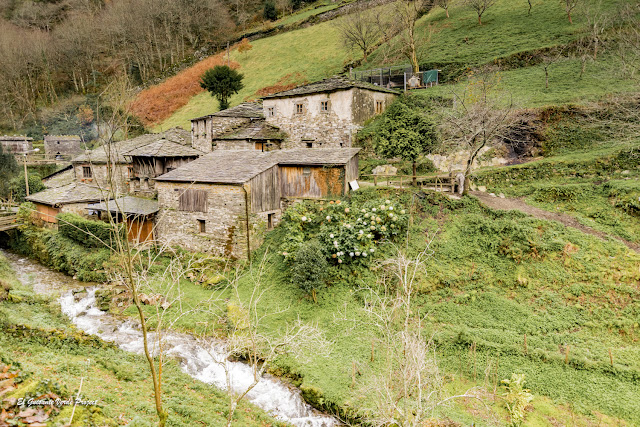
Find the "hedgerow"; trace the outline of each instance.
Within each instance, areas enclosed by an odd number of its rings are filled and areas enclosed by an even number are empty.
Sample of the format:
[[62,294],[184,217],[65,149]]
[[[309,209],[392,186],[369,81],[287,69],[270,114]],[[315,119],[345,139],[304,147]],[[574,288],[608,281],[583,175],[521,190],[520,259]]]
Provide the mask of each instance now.
[[112,225],[106,222],[90,220],[75,214],[69,213],[61,213],[56,216],[58,223],[58,230],[60,234],[77,242],[85,246],[96,247],[104,247],[112,244],[117,233],[119,233],[121,239],[125,237],[125,229],[123,224]]

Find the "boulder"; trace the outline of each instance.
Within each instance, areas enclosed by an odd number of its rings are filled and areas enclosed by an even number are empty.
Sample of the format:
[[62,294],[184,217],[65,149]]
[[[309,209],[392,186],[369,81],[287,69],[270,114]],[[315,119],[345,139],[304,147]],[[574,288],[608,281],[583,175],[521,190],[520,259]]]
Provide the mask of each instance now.
[[382,165],[375,167],[371,172],[375,175],[396,175],[397,173],[397,168],[391,165],[386,164],[388,165]]

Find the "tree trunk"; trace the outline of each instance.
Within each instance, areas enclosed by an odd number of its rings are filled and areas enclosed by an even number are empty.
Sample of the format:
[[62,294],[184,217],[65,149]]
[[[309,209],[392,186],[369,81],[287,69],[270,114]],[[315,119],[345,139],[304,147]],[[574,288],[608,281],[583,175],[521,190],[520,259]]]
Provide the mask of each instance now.
[[568,19],[570,24],[572,24],[572,20],[571,11],[567,11]]
[[444,10],[446,11],[446,17],[448,18],[450,17],[448,7]]
[[545,88],[548,89],[549,85],[549,78],[548,69],[549,68],[545,67]]
[[416,186],[417,184],[417,162],[414,160],[412,164],[413,180],[413,186]]
[[479,25],[482,25],[481,16],[481,14],[479,14],[478,17],[478,21]]

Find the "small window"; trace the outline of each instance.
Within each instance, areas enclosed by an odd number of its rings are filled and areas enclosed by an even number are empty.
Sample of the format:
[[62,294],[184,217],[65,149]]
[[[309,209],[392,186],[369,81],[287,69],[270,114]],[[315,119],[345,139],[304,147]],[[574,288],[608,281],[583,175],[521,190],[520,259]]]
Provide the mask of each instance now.
[[273,227],[273,223],[274,215],[275,214],[271,213],[267,215],[267,227],[268,229],[272,229]]
[[383,101],[381,101],[377,100],[375,103],[375,113],[377,114],[381,114],[383,111]]
[[310,176],[311,174],[311,168],[309,167],[303,167],[303,176]]
[[306,142],[306,148],[313,148],[313,143],[311,142]]
[[328,100],[326,101],[321,101],[320,106],[320,111],[325,113],[329,112],[329,102]]
[[302,103],[299,103],[295,104],[295,110],[296,114],[303,114],[304,112],[304,105]]
[[83,178],[92,178],[92,172],[91,167],[87,166],[83,166],[82,169],[83,174]]
[[57,141],[58,146],[60,143],[60,141]]
[[267,117],[274,117],[275,115],[275,108],[273,107],[268,107],[267,110]]
[[133,166],[129,166],[128,169],[128,173],[130,178],[134,177],[135,176],[134,171],[134,170]]
[[206,233],[206,221],[202,219],[198,219],[199,232],[202,233]]
[[207,212],[207,191],[203,190],[188,189],[183,191],[179,194],[179,211],[198,212]]

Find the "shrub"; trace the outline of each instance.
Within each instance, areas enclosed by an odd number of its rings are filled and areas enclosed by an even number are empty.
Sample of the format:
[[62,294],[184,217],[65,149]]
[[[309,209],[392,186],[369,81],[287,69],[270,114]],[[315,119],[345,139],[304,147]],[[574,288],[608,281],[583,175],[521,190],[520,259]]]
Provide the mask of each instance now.
[[296,252],[294,262],[291,271],[291,279],[293,283],[298,285],[303,291],[312,296],[315,303],[317,301],[316,296],[318,290],[325,285],[327,274],[328,264],[319,241],[314,239],[306,242],[301,245]]
[[97,247],[104,247],[106,243],[108,246],[114,241],[115,233],[120,233],[120,238],[125,238],[125,229],[123,224],[118,224],[115,229],[112,224],[103,222],[86,219],[74,214],[68,213],[61,213],[57,215],[58,223],[58,230],[60,234],[86,246]]

